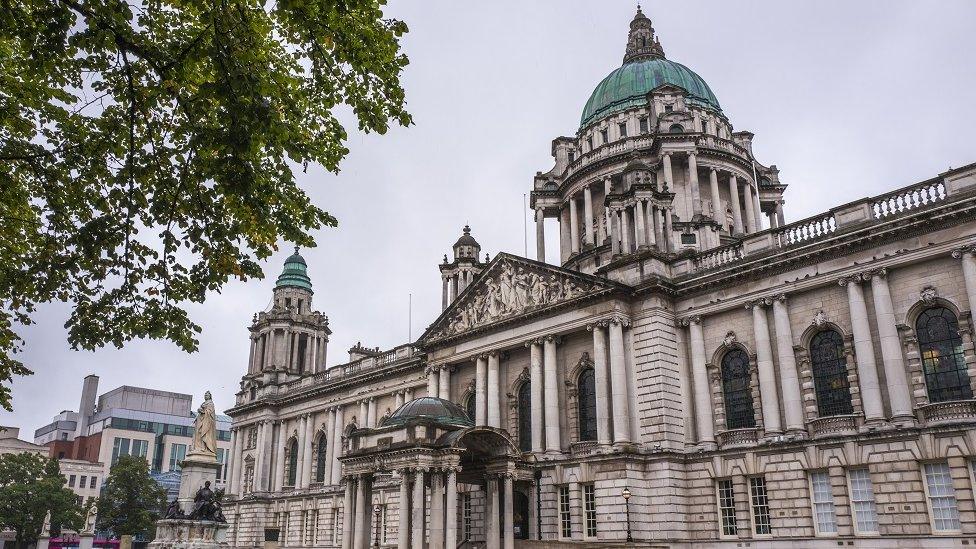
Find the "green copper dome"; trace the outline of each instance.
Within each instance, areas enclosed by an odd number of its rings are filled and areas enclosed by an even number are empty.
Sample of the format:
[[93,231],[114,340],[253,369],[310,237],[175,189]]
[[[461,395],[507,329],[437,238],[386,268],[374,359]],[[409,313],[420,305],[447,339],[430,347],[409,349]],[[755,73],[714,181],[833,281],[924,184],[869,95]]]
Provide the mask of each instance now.
[[406,403],[395,411],[382,422],[382,426],[401,425],[412,419],[427,419],[440,423],[467,427],[474,426],[473,422],[459,405],[446,400],[434,397],[422,397]]
[[286,259],[283,270],[277,279],[275,287],[296,287],[305,289],[311,291],[312,287],[311,281],[307,274],[307,264],[303,257],[298,252],[296,247],[295,253]]
[[705,81],[693,71],[682,64],[668,60],[662,57],[652,57],[635,60],[625,64],[612,72],[598,84],[587,102],[581,117],[581,126],[585,126],[595,120],[629,108],[645,104],[647,95],[651,90],[667,84],[682,88],[687,92],[689,102],[721,111],[719,102]]

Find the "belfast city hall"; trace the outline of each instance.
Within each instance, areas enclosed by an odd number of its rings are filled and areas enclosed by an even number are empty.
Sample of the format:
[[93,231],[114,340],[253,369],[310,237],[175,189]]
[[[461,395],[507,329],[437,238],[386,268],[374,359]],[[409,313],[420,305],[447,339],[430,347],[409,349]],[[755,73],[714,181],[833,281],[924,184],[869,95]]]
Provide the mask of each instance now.
[[[344,363],[326,368],[330,321],[313,306],[313,274],[298,251],[286,260],[270,305],[250,323],[250,356],[232,409],[232,463],[225,506],[232,547],[301,547],[435,549],[542,547],[769,548],[976,547],[976,355],[972,341],[976,303],[976,165],[953,169],[924,181],[895,181],[887,194],[857,200],[800,221],[784,218],[788,183],[752,153],[753,133],[737,130],[704,79],[666,53],[649,19],[639,9],[629,28],[622,64],[597,84],[584,106],[577,134],[552,140],[553,167],[533,177],[530,203],[535,216],[537,249],[534,259],[501,253],[488,258],[467,226],[440,267],[443,310],[418,339],[387,350],[356,345]],[[546,239],[559,239],[559,257],[546,257]]]

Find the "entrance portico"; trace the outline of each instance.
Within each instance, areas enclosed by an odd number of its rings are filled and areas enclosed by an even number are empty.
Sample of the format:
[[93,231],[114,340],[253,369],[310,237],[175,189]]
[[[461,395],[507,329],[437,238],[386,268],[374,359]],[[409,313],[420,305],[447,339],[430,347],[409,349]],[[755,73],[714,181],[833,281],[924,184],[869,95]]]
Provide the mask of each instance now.
[[[370,510],[366,508],[373,480],[379,474],[391,474],[400,479],[398,549],[454,549],[463,541],[483,541],[486,549],[514,549],[516,504],[516,489],[530,487],[534,479],[517,446],[505,431],[487,426],[476,427],[458,405],[438,398],[426,397],[406,403],[377,427],[353,430],[349,436],[349,450],[341,459],[345,495],[344,506],[354,512],[346,515],[343,549],[364,549],[370,545]],[[460,524],[459,489],[462,493],[483,492],[484,512],[480,514],[479,534],[466,539]],[[518,512],[521,522],[518,533],[525,538],[528,517]],[[469,504],[466,518],[474,523]],[[525,495],[518,497],[524,503]]]

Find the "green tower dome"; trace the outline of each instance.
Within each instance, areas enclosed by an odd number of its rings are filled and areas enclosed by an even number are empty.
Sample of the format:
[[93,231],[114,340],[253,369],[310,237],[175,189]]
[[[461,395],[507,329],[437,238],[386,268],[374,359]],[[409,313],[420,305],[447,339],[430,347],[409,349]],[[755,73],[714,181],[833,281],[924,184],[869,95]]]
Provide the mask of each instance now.
[[649,19],[639,10],[631,23],[628,43],[623,66],[613,71],[596,86],[585,106],[581,118],[581,127],[617,112],[645,104],[649,92],[663,85],[672,85],[687,91],[689,102],[721,112],[720,104],[706,82],[696,73],[682,64],[667,60]]
[[311,281],[307,274],[307,264],[303,257],[298,253],[298,248],[296,247],[294,254],[288,257],[285,262],[283,270],[277,279],[275,287],[293,287],[302,288],[311,291],[312,287]]

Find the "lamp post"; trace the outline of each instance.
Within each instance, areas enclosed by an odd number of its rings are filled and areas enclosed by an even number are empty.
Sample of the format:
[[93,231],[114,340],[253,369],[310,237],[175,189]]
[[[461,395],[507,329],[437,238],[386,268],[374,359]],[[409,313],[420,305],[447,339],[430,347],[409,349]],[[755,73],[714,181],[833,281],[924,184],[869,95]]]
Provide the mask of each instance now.
[[380,524],[381,506],[377,504],[374,508],[375,524],[375,538],[374,547],[378,549],[380,546],[380,536],[381,522]]
[[629,488],[625,487],[622,492],[622,496],[625,501],[626,514],[627,532],[627,542],[633,542],[633,539],[631,529],[630,515],[629,504],[629,500],[632,495]]

